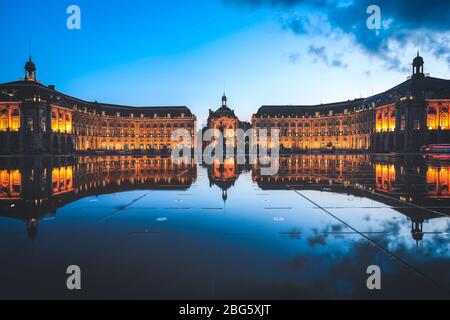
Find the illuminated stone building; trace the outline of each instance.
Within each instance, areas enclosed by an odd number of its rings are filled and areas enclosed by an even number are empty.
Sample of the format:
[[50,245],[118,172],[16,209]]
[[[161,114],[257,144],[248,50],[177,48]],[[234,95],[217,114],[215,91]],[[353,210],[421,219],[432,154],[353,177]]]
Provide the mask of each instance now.
[[[246,130],[250,128],[250,124],[246,122],[241,122],[235,114],[233,110],[228,107],[226,94],[222,95],[222,102],[221,107],[214,111],[210,109],[208,118],[207,123],[207,127],[203,129],[204,133],[207,129],[214,129],[220,131],[222,137],[228,146],[232,147],[236,147],[237,140],[236,131],[237,129],[241,129]],[[216,139],[212,139],[213,141]]]
[[[307,151],[309,150],[331,148],[340,149],[353,149],[368,150],[370,146],[371,123],[370,118],[366,112],[356,112],[363,101],[361,99],[345,102],[312,106],[262,106],[252,118],[252,124],[256,134],[261,129],[267,129],[267,141],[262,144],[267,143],[270,147],[274,144],[271,134],[271,130],[275,129],[279,132],[278,136],[280,147],[285,149],[302,150]],[[254,141],[261,143],[260,137],[256,137]]]
[[[450,80],[439,79],[427,76],[424,72],[424,59],[418,55],[413,62],[413,74],[408,80],[385,92],[365,99],[359,99],[336,103],[304,106],[262,106],[252,118],[252,128],[257,129],[278,129],[280,147],[301,151],[325,149],[332,150],[350,150],[384,152],[409,152],[418,151],[422,145],[441,143],[450,143],[450,119],[449,115],[450,99]],[[256,143],[265,143],[256,135]],[[268,143],[273,143],[270,136]]]
[[175,141],[172,136],[175,129],[186,129],[186,136],[183,140],[186,145],[193,146],[196,122],[196,118],[187,107],[135,107],[89,102],[66,95],[56,90],[54,85],[45,86],[36,79],[36,66],[30,59],[25,65],[25,78],[19,81],[0,84],[0,153],[6,154],[23,153],[64,153],[90,151],[118,152],[123,151],[154,151],[171,149],[178,144],[182,137]]

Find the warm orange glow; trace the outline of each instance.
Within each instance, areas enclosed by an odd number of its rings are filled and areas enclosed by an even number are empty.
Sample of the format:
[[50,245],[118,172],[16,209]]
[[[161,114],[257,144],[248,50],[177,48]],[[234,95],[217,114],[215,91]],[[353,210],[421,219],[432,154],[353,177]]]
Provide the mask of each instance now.
[[[101,184],[104,187],[110,185],[147,184],[147,186],[176,185],[182,185],[192,180],[193,173],[197,169],[193,159],[190,163],[184,163],[176,164],[172,162],[171,158],[157,157],[148,158],[144,157],[137,159],[130,156],[105,156],[96,158],[88,157],[80,157],[77,166],[77,180],[75,184],[78,191],[83,190],[87,191],[91,188]],[[94,177],[93,183],[91,178]]]
[[52,131],[58,131],[58,116],[57,112],[52,110],[51,117],[51,127]]
[[58,132],[62,133],[71,134],[72,132],[72,111],[52,106],[51,113],[51,130],[54,132]]
[[392,164],[382,164],[378,163],[380,164],[376,164],[375,177],[376,175],[376,189],[380,190],[381,191],[391,191],[392,189],[392,184],[395,182],[396,178],[396,173],[395,166]]
[[375,131],[378,132],[391,132],[395,131],[396,127],[396,118],[395,107],[391,105],[392,106],[389,106],[377,109],[376,114],[376,122],[375,127],[376,125]]
[[19,131],[20,127],[20,110],[18,106],[14,106],[7,105],[3,106],[0,106],[0,131]]
[[429,130],[450,130],[449,104],[445,104],[438,102],[429,104],[427,111],[427,126]]
[[[367,150],[371,148],[371,134],[373,129],[369,125],[365,113],[359,112],[349,112],[344,115],[330,114],[326,116],[307,117],[258,117],[254,116],[252,119],[252,126],[255,131],[253,142],[269,147],[273,147],[274,143],[272,137],[271,130],[278,129],[279,145],[285,148],[308,150],[326,149],[345,150]],[[267,136],[264,136],[262,130],[267,130]]]
[[7,199],[16,198],[20,196],[21,190],[21,174],[19,170],[0,170],[0,184],[1,188],[0,193],[0,199]]
[[226,159],[224,159],[222,166],[219,160],[214,160],[213,168],[214,174],[214,178],[224,179],[226,180],[235,178],[237,174],[237,169],[234,156]]
[[[112,150],[121,151],[144,150],[157,150],[172,149],[180,144],[187,146],[193,146],[195,137],[195,117],[171,118],[163,118],[141,117],[137,118],[103,115],[101,116],[80,111],[76,111],[76,118],[72,118],[72,125],[76,138],[75,147],[77,151],[98,150],[103,150],[107,151]],[[180,129],[186,130],[184,136],[179,135],[176,139],[174,136],[174,131]]]
[[52,188],[53,194],[59,194],[67,192],[73,190],[73,167],[71,166],[65,166],[67,167],[53,168],[52,173]]
[[428,195],[431,197],[450,198],[450,167],[430,167],[427,169],[427,173],[426,177],[428,186]]
[[235,133],[239,126],[239,121],[237,118],[231,117],[221,117],[219,118],[214,118],[210,120],[209,125],[209,129],[214,129],[220,131],[223,136],[224,139],[226,139],[228,144],[233,147],[237,145],[236,137]]
[[70,113],[66,113],[65,126],[65,131],[66,133],[71,134],[72,132],[72,114]]

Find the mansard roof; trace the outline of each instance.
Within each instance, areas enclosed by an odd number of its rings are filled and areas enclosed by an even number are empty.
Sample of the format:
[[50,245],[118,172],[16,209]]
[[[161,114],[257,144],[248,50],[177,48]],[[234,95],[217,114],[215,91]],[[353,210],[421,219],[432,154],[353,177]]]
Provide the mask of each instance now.
[[180,117],[182,114],[186,117],[192,117],[193,115],[189,108],[185,106],[144,106],[138,107],[112,104],[97,102],[90,102],[67,95],[56,90],[50,86],[46,86],[39,82],[35,81],[29,81],[22,80],[18,81],[0,84],[0,101],[22,101],[37,98],[41,101],[68,108],[85,108],[92,113],[94,111],[100,114],[103,112],[108,115],[116,115],[118,111],[123,117],[133,113],[136,117],[142,114],[153,117],[155,113],[159,116],[166,116],[170,114],[171,117]]
[[233,110],[226,106],[222,106],[214,112],[212,113],[210,117],[212,118],[229,117],[233,118],[237,118]]
[[384,92],[365,99],[364,104],[365,107],[369,107],[382,105],[399,102],[402,97],[411,97],[427,99],[450,99],[450,80],[442,79],[420,75],[418,76],[414,76],[400,84]]
[[450,99],[450,80],[442,79],[420,75],[415,75],[404,82],[382,93],[363,99],[357,99],[341,102],[316,105],[282,105],[276,106],[272,105],[262,106],[255,115],[258,117],[299,117],[306,116],[304,117],[315,116],[317,111],[321,115],[327,115],[331,111],[335,114],[342,114],[346,108],[349,111],[365,109],[399,102],[404,97],[412,97],[426,99]]
[[285,105],[281,106],[271,105],[262,106],[255,115],[258,117],[265,117],[269,116],[274,117],[299,117],[306,116],[304,117],[314,116],[318,112],[323,115],[329,114],[330,110],[334,113],[343,113],[345,109],[349,110],[360,106],[364,99],[355,99],[341,102],[325,104],[313,105]]
[[0,101],[3,102],[14,102],[19,100],[17,99],[15,99],[14,96],[10,95],[6,93],[0,92]]

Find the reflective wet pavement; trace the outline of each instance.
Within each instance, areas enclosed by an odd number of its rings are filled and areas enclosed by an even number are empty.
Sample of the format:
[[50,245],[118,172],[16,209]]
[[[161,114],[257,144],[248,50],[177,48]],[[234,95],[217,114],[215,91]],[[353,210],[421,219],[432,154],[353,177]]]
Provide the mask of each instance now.
[[[211,166],[192,164],[178,166],[163,158],[134,158],[128,157],[0,159],[0,243],[0,298],[74,298],[249,299],[450,298],[450,161],[412,156],[314,155],[281,158],[278,175],[263,177],[257,165],[237,165],[233,158]],[[82,291],[76,292],[66,290],[66,267],[79,264],[82,271]],[[368,291],[366,269],[371,265],[380,265],[382,290]]]

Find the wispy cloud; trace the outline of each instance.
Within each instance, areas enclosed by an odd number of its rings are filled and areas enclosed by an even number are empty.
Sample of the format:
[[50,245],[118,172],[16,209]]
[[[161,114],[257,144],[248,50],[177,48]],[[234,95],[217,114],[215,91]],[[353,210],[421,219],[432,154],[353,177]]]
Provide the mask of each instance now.
[[326,47],[324,46],[317,47],[313,45],[310,45],[308,49],[308,54],[312,56],[314,58],[313,62],[321,62],[328,66],[333,67],[346,68],[347,66],[340,58],[336,56],[332,58],[329,57],[327,51]]
[[292,53],[288,55],[288,58],[290,62],[294,64],[298,63],[301,57],[301,54],[297,52],[296,53]]
[[285,10],[285,17],[282,22],[283,28],[291,30],[294,34],[305,35],[323,35],[328,36],[331,32],[336,36],[347,36],[366,54],[385,61],[387,69],[404,70],[403,66],[395,59],[398,48],[403,48],[408,45],[417,47],[430,52],[437,58],[450,63],[450,1],[446,0],[395,0],[379,0],[375,2],[381,9],[381,15],[383,28],[379,30],[371,30],[367,28],[367,8],[373,4],[373,0],[251,0],[221,0],[227,3],[256,7],[268,7],[278,11]]

